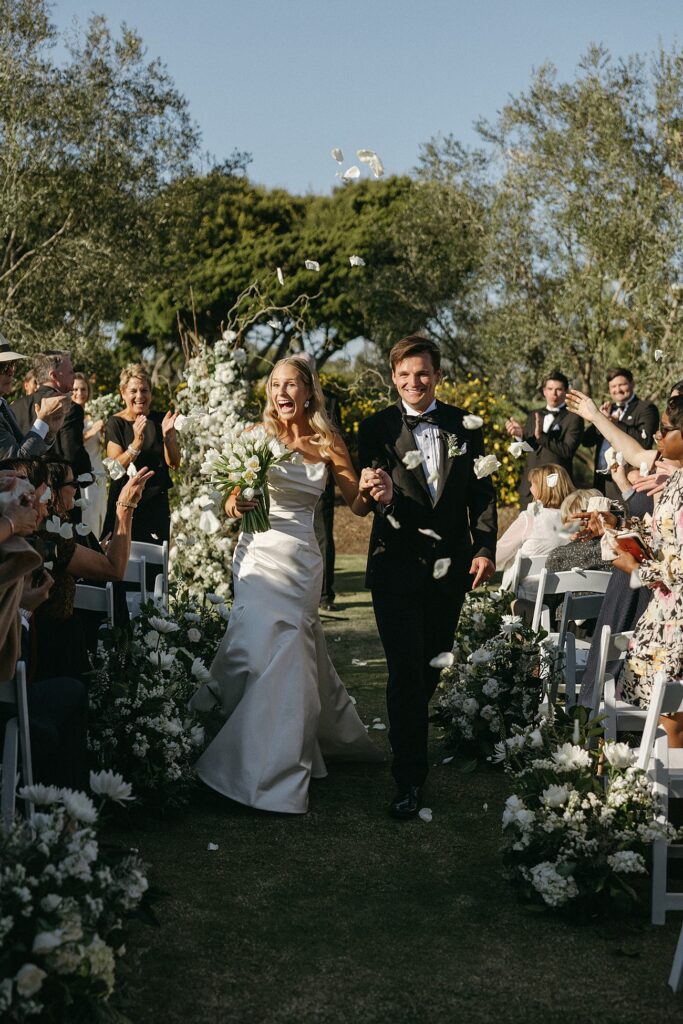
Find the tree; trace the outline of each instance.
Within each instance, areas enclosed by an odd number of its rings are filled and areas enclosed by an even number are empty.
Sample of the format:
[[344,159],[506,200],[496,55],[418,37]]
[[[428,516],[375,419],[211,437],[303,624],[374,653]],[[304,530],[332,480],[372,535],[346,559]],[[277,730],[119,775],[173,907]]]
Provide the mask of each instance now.
[[116,40],[102,17],[93,17],[84,33],[70,40],[68,62],[58,67],[50,51],[58,36],[49,19],[45,0],[0,0],[0,324],[3,332],[26,351],[50,344],[70,345],[90,355],[92,343],[101,337],[103,323],[114,321],[140,295],[157,266],[157,211],[154,199],[162,185],[179,172],[187,171],[198,141],[184,102],[159,61],[147,62],[141,38],[125,26]]

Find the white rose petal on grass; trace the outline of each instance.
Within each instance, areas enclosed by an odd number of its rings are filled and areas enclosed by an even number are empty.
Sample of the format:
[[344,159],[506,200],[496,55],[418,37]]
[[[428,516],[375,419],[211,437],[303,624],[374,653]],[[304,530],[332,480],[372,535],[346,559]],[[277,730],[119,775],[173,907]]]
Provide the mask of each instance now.
[[31,963],[24,963],[15,976],[16,985],[18,994],[24,998],[29,999],[35,995],[41,988],[44,979],[48,974],[36,965]]
[[284,277],[282,269],[279,267],[276,268],[276,273],[277,279],[280,285],[284,285]]
[[360,666],[362,667],[367,666],[368,662],[365,660],[361,660],[356,658],[352,658],[351,664],[356,666]]
[[430,667],[441,669],[448,668],[452,666],[454,662],[454,654],[451,652],[442,652],[431,659],[429,663]]
[[320,265],[318,261],[308,259],[304,261],[304,265],[306,269],[312,271],[319,272],[320,268]]
[[357,180],[360,176],[360,169],[356,165],[352,165],[344,171],[341,177],[343,181],[350,181]]
[[362,267],[366,266],[366,262],[362,257],[355,255],[351,255],[349,258],[350,265],[353,267]]
[[547,484],[550,489],[554,488],[557,484],[559,480],[559,474],[555,473],[551,473],[547,478]]
[[474,461],[474,471],[477,479],[481,479],[497,471],[501,464],[493,454],[478,456]]
[[426,807],[422,807],[418,813],[418,817],[423,821],[428,823],[432,821],[433,817],[431,808]]
[[415,469],[425,461],[425,456],[421,451],[415,450],[410,450],[404,454],[402,461],[409,470]]
[[434,579],[442,579],[448,572],[451,565],[451,558],[442,558],[436,560],[434,564],[432,575]]
[[219,848],[218,844],[217,844],[210,842],[207,845],[207,851],[210,852],[214,852],[218,850]]
[[515,458],[520,458],[522,454],[532,452],[533,450],[532,446],[523,440],[518,440],[513,442],[509,445],[508,452]]
[[418,527],[418,532],[437,541],[441,541],[442,537],[434,531],[428,528],[424,529]]
[[482,427],[484,422],[482,417],[472,414],[468,414],[463,419],[463,425],[465,429],[472,430],[478,429]]
[[385,724],[380,722],[375,722],[377,723],[373,723],[371,727],[373,730],[382,731],[386,730],[386,726]]
[[344,157],[342,149],[338,147],[336,147],[331,150],[331,155],[334,160],[339,164],[343,163]]
[[104,796],[113,801],[121,804],[125,801],[133,800],[131,784],[126,782],[121,775],[110,770],[104,770],[97,773],[90,771],[90,789],[98,795]]
[[400,522],[391,514],[387,514],[386,517],[387,520],[392,527],[397,530],[401,528]]
[[659,349],[655,349],[654,354],[654,360],[658,362],[659,361],[663,358],[664,354],[663,350]]
[[443,765],[451,763],[454,759],[454,756],[449,756],[444,758],[443,757],[441,764]]

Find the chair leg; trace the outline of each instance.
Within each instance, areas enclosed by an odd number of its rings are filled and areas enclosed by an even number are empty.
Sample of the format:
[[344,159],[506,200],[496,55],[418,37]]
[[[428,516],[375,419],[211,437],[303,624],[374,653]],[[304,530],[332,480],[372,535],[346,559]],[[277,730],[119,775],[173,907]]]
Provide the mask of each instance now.
[[3,821],[8,827],[14,821],[16,802],[17,772],[19,748],[19,731],[17,718],[13,718],[7,723],[5,731],[4,748],[2,771],[2,784],[1,807]]
[[668,845],[665,839],[658,839],[653,842],[652,855],[652,900],[651,923],[657,925],[665,925],[666,915],[667,871]]
[[679,936],[668,982],[674,993],[678,992],[680,986],[681,976],[683,972],[683,928],[682,926]]

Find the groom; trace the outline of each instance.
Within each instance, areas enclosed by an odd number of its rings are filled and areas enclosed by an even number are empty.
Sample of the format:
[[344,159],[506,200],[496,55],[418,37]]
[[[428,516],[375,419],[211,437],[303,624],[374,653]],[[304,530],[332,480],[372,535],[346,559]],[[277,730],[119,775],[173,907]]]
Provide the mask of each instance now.
[[390,352],[392,379],[400,397],[397,403],[361,422],[359,432],[360,468],[386,469],[393,484],[390,502],[376,506],[368,556],[366,584],[371,590],[375,617],[388,664],[387,700],[396,794],[389,811],[397,818],[413,818],[419,811],[419,791],[428,773],[428,705],[438,683],[439,670],[429,665],[437,654],[450,651],[465,593],[493,576],[497,530],[495,492],[490,477],[476,479],[472,461],[484,452],[482,430],[466,428],[464,411],[435,400],[435,389],[441,377],[439,348],[432,341],[415,335],[400,340]]

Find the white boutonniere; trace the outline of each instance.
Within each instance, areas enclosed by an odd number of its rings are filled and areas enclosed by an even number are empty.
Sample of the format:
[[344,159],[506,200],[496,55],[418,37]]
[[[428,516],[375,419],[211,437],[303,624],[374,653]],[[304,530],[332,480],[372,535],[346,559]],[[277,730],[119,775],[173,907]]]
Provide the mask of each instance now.
[[463,442],[461,446],[455,434],[446,433],[447,452],[449,457],[454,458],[466,454],[467,450],[467,441]]

